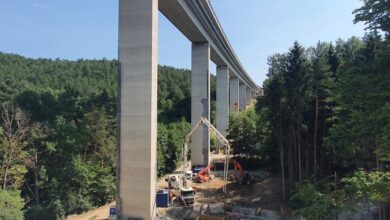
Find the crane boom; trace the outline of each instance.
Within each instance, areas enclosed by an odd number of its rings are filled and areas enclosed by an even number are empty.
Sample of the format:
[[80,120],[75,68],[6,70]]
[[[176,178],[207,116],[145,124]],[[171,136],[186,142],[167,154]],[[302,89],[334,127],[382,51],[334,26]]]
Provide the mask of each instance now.
[[[192,135],[200,126],[204,126],[208,127],[210,132],[214,134],[220,143],[224,146],[225,146],[225,152],[224,150],[225,156],[224,167],[223,180],[226,181],[228,176],[228,166],[230,154],[230,145],[228,140],[204,117],[201,117],[199,121],[198,122],[187,135],[184,140],[183,147],[183,163],[184,161],[183,168],[183,185],[186,185],[185,175],[187,170],[188,150],[188,144]],[[226,184],[224,184],[223,190],[226,195]]]

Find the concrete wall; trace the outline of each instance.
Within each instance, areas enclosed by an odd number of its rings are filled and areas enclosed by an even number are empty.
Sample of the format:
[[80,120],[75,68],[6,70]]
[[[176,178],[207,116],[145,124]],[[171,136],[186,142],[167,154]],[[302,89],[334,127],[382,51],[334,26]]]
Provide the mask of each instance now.
[[153,219],[155,212],[156,166],[157,122],[157,97],[158,33],[158,1],[132,0],[119,0],[119,48],[120,76],[119,91],[120,95],[118,153],[117,176],[117,205],[120,219],[136,218]]
[[[200,117],[204,117],[210,120],[210,74],[209,70],[210,60],[210,45],[205,41],[204,43],[192,43],[192,74],[191,97],[191,122],[192,126],[196,125],[200,119]],[[203,127],[203,129],[197,129],[192,136],[191,160],[193,166],[207,166],[210,162],[210,136],[208,127]]]

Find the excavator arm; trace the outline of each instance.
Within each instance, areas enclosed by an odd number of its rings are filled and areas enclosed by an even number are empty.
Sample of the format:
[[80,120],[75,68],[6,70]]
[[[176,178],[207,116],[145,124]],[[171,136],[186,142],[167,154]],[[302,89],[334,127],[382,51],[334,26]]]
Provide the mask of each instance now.
[[237,178],[238,178],[237,173],[239,171],[241,179],[244,175],[244,171],[242,167],[238,161],[234,160],[234,177]]

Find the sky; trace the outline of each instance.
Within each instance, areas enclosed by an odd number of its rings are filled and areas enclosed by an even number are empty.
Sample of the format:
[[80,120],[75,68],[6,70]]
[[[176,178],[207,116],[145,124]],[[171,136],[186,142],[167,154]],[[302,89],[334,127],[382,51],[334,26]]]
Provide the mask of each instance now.
[[[360,24],[353,24],[353,18],[352,11],[362,5],[361,0],[210,0],[228,38],[239,59],[250,76],[260,85],[266,77],[267,69],[267,58],[273,54],[287,52],[295,40],[306,47],[315,46],[318,41],[333,42],[340,38],[344,39],[354,36],[364,37],[364,26]],[[0,0],[0,52],[15,53],[28,57],[37,58],[84,59],[117,58],[118,43],[118,0]],[[182,68],[191,68],[191,43],[160,13],[159,18],[159,64]],[[210,72],[215,73],[214,65]]]

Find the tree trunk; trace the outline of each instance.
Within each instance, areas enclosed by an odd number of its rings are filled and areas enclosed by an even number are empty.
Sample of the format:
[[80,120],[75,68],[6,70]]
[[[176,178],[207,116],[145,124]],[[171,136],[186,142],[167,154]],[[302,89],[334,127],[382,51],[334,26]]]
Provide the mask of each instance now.
[[315,179],[317,175],[317,137],[318,123],[319,105],[318,88],[318,84],[316,87],[316,91],[315,106],[315,121],[314,119],[315,124],[314,129],[313,146],[313,154],[314,168],[313,166],[314,174]]
[[283,140],[283,130],[281,126],[280,131],[280,157],[281,167],[282,183],[282,191],[283,201],[287,200],[286,199],[285,185],[285,181],[284,164],[284,157]]
[[[376,161],[377,171],[381,171],[380,161],[378,153],[376,153]],[[377,143],[377,137],[375,137],[375,148],[377,151],[378,147],[378,143],[377,145],[378,141]]]
[[3,178],[3,184],[2,189],[5,190],[6,190],[7,180],[8,170],[8,166],[5,166],[5,168]]
[[33,170],[34,179],[35,193],[36,202],[39,206],[40,205],[39,192],[39,182],[38,177],[39,179],[38,174],[38,155],[37,150],[35,150],[34,161],[35,159],[34,163],[35,161],[35,166]]
[[34,172],[33,170],[34,176],[34,182],[35,190],[34,194],[35,193],[36,202],[39,206],[40,205],[39,192],[38,177],[38,172],[37,168],[34,168]]
[[[305,177],[308,178],[309,176],[309,147],[307,143],[307,141],[303,142],[305,143]],[[307,140],[307,135],[306,138],[305,140]]]
[[301,124],[300,116],[298,116],[299,120],[298,118],[297,137],[298,153],[298,165],[299,181],[303,180],[302,179],[302,174],[301,157],[301,141],[300,122]]
[[293,125],[291,125],[292,129],[292,136],[293,146],[292,150],[293,162],[293,174],[294,178],[298,179],[298,168],[297,163],[298,165],[297,159],[298,161],[297,156],[298,158],[297,153],[297,148],[296,133],[294,129],[295,126]]
[[290,189],[292,188],[294,180],[293,179],[293,166],[292,149],[292,141],[291,126],[290,128],[289,137],[289,141],[288,158],[288,165],[289,181]]

